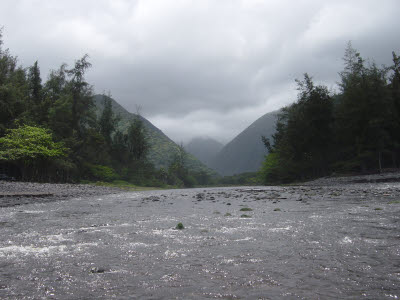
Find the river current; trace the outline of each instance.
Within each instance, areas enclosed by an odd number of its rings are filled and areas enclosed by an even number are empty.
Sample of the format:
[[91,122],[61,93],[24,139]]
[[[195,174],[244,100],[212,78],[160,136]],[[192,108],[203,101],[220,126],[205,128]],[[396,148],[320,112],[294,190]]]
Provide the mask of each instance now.
[[[0,208],[0,298],[5,299],[400,299],[400,184],[377,184],[360,184],[326,187],[260,187],[212,188],[134,192],[102,196],[78,198],[50,203],[35,203],[12,207]],[[180,222],[184,225],[183,231],[174,228]]]

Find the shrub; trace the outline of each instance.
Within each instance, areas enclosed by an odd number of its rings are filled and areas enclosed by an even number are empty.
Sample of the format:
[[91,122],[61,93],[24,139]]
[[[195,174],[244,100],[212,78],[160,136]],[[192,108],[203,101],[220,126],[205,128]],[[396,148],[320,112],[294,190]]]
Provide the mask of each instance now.
[[178,223],[176,226],[176,229],[180,230],[184,229],[184,225],[182,223]]
[[118,179],[118,176],[114,169],[110,167],[101,165],[90,165],[92,164],[88,165],[90,176],[94,179],[109,182]]
[[241,208],[240,211],[252,211],[252,209],[250,208],[244,207],[246,208]]

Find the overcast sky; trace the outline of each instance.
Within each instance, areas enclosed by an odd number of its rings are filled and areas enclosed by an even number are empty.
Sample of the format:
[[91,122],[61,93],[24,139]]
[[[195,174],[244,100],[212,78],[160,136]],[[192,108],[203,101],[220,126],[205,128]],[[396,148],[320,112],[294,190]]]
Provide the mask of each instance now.
[[283,0],[102,0],[2,0],[0,7],[0,26],[4,26],[3,33],[4,44],[23,66],[31,66],[37,59],[45,80],[50,69],[56,69],[64,62],[70,65],[87,52],[93,65],[86,78],[94,87],[96,92],[110,91],[114,99],[133,113],[137,104],[142,107],[142,114],[176,142],[186,142],[196,136],[210,136],[224,143],[229,141],[263,114],[275,110],[296,100],[295,80],[307,72],[317,81],[333,89],[343,66],[342,61],[345,46],[349,40],[364,58],[371,58],[378,64],[391,64],[391,51],[400,52],[400,0],[333,0],[329,1]]

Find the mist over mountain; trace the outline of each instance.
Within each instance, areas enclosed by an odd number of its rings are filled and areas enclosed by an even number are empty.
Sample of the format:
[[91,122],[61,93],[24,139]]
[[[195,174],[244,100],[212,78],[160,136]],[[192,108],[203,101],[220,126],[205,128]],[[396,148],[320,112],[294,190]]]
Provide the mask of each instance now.
[[212,167],[212,164],[217,154],[224,146],[223,144],[209,137],[194,137],[185,147],[186,151],[193,155],[206,165],[209,167]]
[[275,127],[278,111],[274,111],[266,114],[261,117],[254,122],[220,150],[212,162],[210,166],[222,175],[232,175],[247,172],[255,172],[260,168],[265,156],[268,152],[261,139],[262,136],[271,137],[275,131]]

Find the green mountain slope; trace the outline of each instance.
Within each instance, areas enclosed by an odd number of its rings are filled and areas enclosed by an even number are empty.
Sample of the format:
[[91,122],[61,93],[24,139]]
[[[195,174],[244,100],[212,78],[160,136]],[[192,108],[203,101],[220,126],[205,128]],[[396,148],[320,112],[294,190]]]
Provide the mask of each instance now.
[[[148,157],[151,162],[158,168],[167,168],[169,164],[178,150],[178,145],[165,135],[163,132],[142,116],[139,116],[143,122],[147,130],[148,139],[151,146]],[[112,107],[115,114],[120,116],[118,127],[122,132],[126,132],[130,123],[137,115],[129,112],[112,98],[111,97]],[[191,154],[188,154],[187,160],[188,168],[193,171],[205,171],[210,174],[216,173],[208,168],[201,162]],[[104,106],[104,95],[95,95],[94,100],[98,115],[100,115]]]
[[274,111],[266,114],[258,119],[243,131],[230,142],[219,152],[211,165],[211,167],[217,171],[222,175],[232,175],[247,172],[255,172],[260,168],[265,156],[268,152],[261,140],[261,136],[270,137],[275,131],[275,127],[278,111]]

